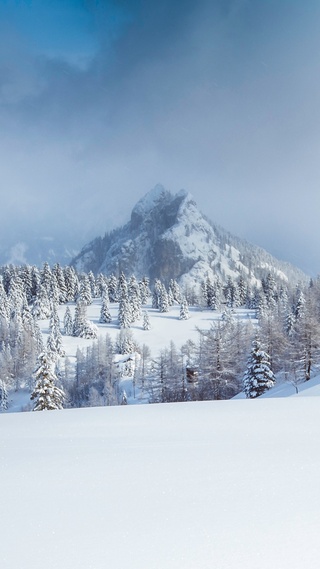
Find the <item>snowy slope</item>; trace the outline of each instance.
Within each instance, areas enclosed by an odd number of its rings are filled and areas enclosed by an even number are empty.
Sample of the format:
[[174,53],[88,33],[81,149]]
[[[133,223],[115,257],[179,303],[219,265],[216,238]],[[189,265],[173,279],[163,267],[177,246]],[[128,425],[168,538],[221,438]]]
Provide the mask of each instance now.
[[2,512],[0,521],[1,543],[0,560],[2,569],[137,569],[302,569],[318,569],[320,562],[320,500],[319,485],[320,457],[319,453],[320,421],[317,397],[284,399],[206,402],[130,407],[121,407],[0,415],[0,424]]

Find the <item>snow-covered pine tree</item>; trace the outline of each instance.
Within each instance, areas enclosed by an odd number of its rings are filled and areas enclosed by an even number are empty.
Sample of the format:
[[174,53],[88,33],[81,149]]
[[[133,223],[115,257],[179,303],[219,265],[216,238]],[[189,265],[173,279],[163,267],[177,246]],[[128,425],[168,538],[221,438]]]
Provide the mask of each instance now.
[[169,311],[169,303],[168,294],[164,285],[162,283],[161,286],[159,296],[159,311],[163,313]]
[[54,363],[46,352],[44,352],[38,356],[39,365],[34,374],[35,378],[35,386],[31,395],[31,400],[35,401],[33,411],[47,410],[63,409],[64,393],[57,385],[57,377],[54,371]]
[[90,285],[92,298],[96,298],[98,296],[97,293],[97,289],[96,280],[94,275],[92,271],[89,271],[88,276],[89,283]]
[[82,301],[78,301],[75,308],[75,313],[73,325],[73,336],[89,339],[93,339],[97,338],[98,334],[98,329],[91,321],[87,319],[86,313],[87,307]]
[[35,319],[44,319],[50,317],[50,305],[47,292],[44,285],[40,284],[36,292],[32,309],[32,313]]
[[58,300],[59,304],[64,304],[67,300],[67,289],[66,285],[64,272],[59,263],[56,263],[53,268],[52,271],[55,277],[58,288]]
[[111,275],[108,281],[108,292],[109,298],[111,303],[116,302],[117,302],[119,298],[118,295],[118,282],[116,277],[114,276],[116,275]]
[[189,312],[187,300],[184,298],[182,298],[180,309],[180,314],[179,319],[181,320],[185,320],[189,319]]
[[237,284],[238,291],[239,305],[242,306],[245,304],[246,300],[247,293],[246,284],[244,279],[242,275],[240,275]]
[[113,320],[112,319],[109,308],[109,299],[107,289],[104,294],[103,293],[101,308],[99,322],[102,323],[109,323]]
[[63,322],[64,322],[64,335],[70,335],[70,337],[73,333],[73,321],[70,308],[71,307],[67,306],[66,309]]
[[36,293],[40,286],[41,281],[40,272],[38,268],[34,266],[32,266],[31,271],[31,276],[32,282],[31,289],[32,301],[36,295]]
[[8,406],[8,395],[5,383],[3,380],[0,380],[0,411],[4,411],[7,410]]
[[150,320],[149,315],[147,311],[144,311],[143,316],[143,329],[145,330],[149,330],[151,326],[150,324]]
[[128,290],[127,282],[124,274],[122,272],[119,278],[119,286],[118,291],[119,299],[118,322],[120,328],[129,328],[132,321],[132,313],[131,306],[129,301]]
[[128,288],[128,295],[129,301],[131,308],[131,321],[134,322],[139,319],[140,319],[141,315],[141,300],[140,289],[137,280],[133,274],[130,278]]
[[48,263],[46,262],[45,262],[40,273],[41,277],[41,283],[44,287],[48,295],[50,294],[51,288],[52,276],[52,272]]
[[10,313],[9,301],[1,280],[0,281],[0,321],[4,320],[7,324],[9,323]]
[[66,290],[66,301],[74,301],[77,295],[78,291],[79,284],[77,276],[73,268],[71,267],[66,267],[63,272],[64,272],[64,279]]
[[90,283],[89,279],[87,275],[84,275],[80,283],[80,288],[78,300],[80,300],[83,305],[84,303],[87,307],[88,306],[92,304],[92,296]]
[[140,295],[141,299],[141,304],[143,305],[147,303],[148,301],[148,297],[149,297],[151,293],[149,287],[149,280],[145,275],[139,282]]
[[58,358],[58,354],[57,350],[56,343],[53,331],[51,329],[51,331],[47,339],[46,348],[48,354],[50,358],[51,359],[56,362]]
[[[106,294],[108,295],[108,278],[100,272],[97,276],[96,281],[96,294],[98,298],[102,297]],[[109,297],[108,296],[108,301],[109,301]]]
[[159,301],[160,293],[162,285],[161,281],[159,279],[155,279],[153,291],[152,296],[152,308],[159,308]]
[[247,398],[255,398],[261,395],[275,385],[275,377],[270,367],[269,356],[261,347],[261,342],[257,339],[252,342],[252,348],[247,365],[247,369],[244,375],[243,380],[244,391]]
[[47,346],[49,350],[54,354],[61,356],[65,356],[65,351],[62,347],[62,337],[60,329],[60,320],[58,315],[57,308],[56,304],[52,304],[52,309],[50,319],[50,334],[48,340]]
[[171,279],[169,283],[169,291],[168,291],[171,295],[174,301],[175,302],[179,304],[180,302],[181,304],[181,291],[179,286],[176,280],[172,279]]

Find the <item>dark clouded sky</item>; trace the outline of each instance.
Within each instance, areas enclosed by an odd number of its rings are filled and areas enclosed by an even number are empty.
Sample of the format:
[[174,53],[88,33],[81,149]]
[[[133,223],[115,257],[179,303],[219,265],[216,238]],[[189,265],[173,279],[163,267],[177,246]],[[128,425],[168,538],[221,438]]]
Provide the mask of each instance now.
[[127,221],[134,203],[158,182],[174,193],[183,187],[193,194],[201,210],[226,229],[264,247],[280,258],[291,261],[313,275],[320,272],[320,27],[320,4],[318,0],[195,0],[155,2],[151,0],[0,0],[0,127],[1,185],[0,238],[2,243],[21,241],[31,234],[51,237],[59,233],[82,246],[88,239]]

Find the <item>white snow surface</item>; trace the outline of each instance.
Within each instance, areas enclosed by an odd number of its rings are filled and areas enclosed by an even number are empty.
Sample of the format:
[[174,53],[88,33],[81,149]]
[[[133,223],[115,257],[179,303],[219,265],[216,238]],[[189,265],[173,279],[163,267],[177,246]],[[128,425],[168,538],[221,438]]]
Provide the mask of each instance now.
[[0,525],[1,541],[0,563],[2,569],[167,569],[318,569],[320,562],[320,492],[319,488],[320,458],[319,450],[320,430],[319,401],[317,397],[290,397],[288,398],[113,407],[0,415],[0,423],[2,510]]

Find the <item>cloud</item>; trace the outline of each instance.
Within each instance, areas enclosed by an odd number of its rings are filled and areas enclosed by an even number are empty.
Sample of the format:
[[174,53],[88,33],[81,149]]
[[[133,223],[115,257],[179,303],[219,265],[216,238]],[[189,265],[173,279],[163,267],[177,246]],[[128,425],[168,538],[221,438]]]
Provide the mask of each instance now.
[[[297,1],[220,0],[212,1],[158,2],[124,0],[120,2],[63,2],[68,11],[60,13],[66,24],[75,13],[75,27],[67,42],[65,38],[67,26],[62,24],[59,46],[31,42],[29,34],[11,19],[0,47],[0,146],[4,165],[1,176],[4,199],[0,220],[7,233],[24,233],[32,223],[32,231],[68,233],[72,230],[83,244],[87,238],[126,221],[135,202],[151,187],[160,182],[175,192],[183,186],[193,193],[201,208],[217,222],[288,259],[314,271],[320,260],[314,245],[317,228],[319,120],[318,104],[320,83],[318,66],[320,8],[314,0],[305,5]],[[310,262],[306,259],[305,248],[310,250]],[[8,218],[15,220],[14,228],[8,223]],[[61,1],[54,6],[62,10]]]

